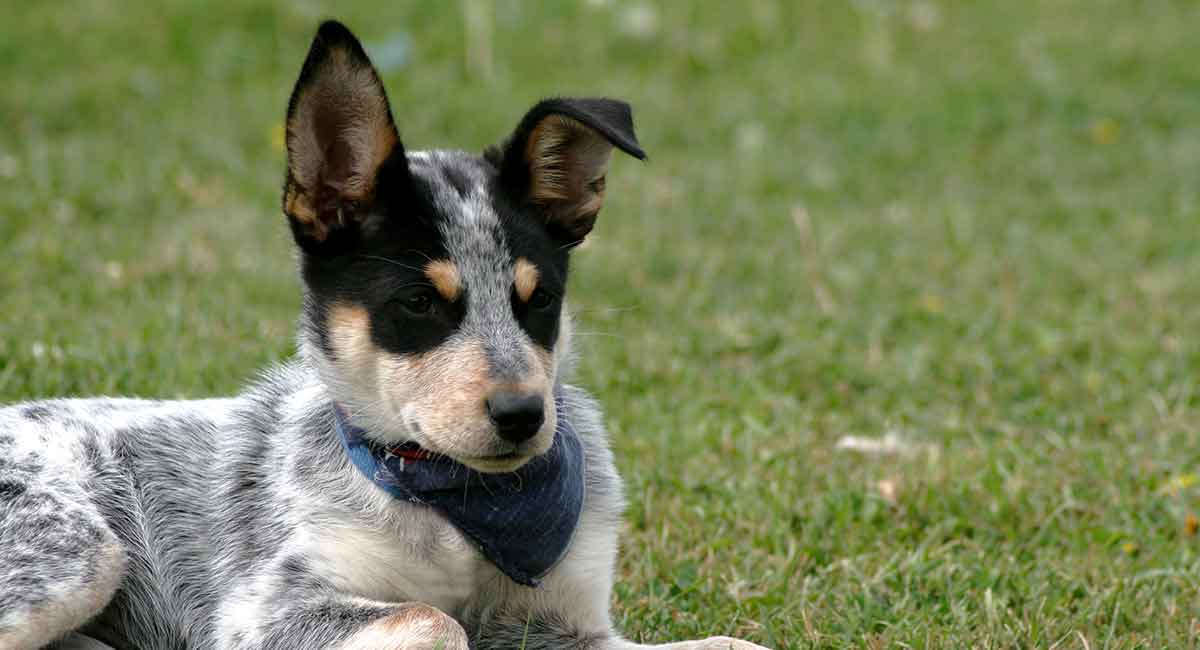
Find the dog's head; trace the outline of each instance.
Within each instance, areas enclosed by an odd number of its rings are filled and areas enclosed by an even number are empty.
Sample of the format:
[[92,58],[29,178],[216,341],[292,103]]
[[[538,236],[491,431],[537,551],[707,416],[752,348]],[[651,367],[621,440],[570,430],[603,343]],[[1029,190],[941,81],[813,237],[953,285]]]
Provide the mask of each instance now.
[[330,21],[319,28],[291,97],[287,118],[287,174],[282,205],[299,248],[306,293],[300,340],[303,354],[318,368],[336,400],[375,436],[386,442],[412,440],[481,471],[511,471],[550,447],[556,424],[554,389],[561,348],[566,345],[564,302],[569,251],[590,232],[605,196],[605,173],[613,147],[644,159],[635,137],[628,104],[608,99],[551,99],[535,104],[504,143],[479,156],[457,151],[406,152],[398,136],[382,83],[358,41],[344,26]]

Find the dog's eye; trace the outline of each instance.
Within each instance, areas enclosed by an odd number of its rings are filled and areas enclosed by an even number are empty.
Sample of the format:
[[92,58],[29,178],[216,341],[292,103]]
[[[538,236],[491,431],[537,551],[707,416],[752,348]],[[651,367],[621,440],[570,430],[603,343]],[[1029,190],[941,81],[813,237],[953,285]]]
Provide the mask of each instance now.
[[405,311],[417,315],[427,314],[433,306],[433,297],[429,291],[421,291],[402,297],[398,301]]
[[530,297],[529,306],[534,309],[544,309],[549,307],[553,301],[553,297],[550,293],[543,290],[541,288],[537,288]]

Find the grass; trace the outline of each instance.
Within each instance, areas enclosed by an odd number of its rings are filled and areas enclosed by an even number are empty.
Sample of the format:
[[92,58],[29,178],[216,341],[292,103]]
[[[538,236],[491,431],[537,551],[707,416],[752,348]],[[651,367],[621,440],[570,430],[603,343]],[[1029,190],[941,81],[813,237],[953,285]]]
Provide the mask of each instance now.
[[[1200,542],[1187,518],[1200,512],[1200,66],[1200,5],[1189,2],[1064,2],[641,3],[612,0],[579,4],[503,4],[341,3],[336,10],[389,65],[383,73],[407,145],[479,149],[505,135],[535,98],[551,94],[607,94],[631,100],[650,163],[615,160],[606,212],[577,262],[571,293],[582,323],[580,381],[604,400],[631,498],[614,614],[629,636],[651,642],[725,632],[777,647],[938,647],[1181,648],[1200,644]],[[235,391],[258,367],[290,355],[298,295],[289,241],[277,206],[283,159],[277,136],[286,98],[317,19],[333,11],[313,3],[167,2],[157,6],[89,0],[12,6],[0,31],[0,400],[102,393],[195,397]],[[874,455],[837,449],[844,435],[880,438],[891,433],[905,453]],[[492,42],[466,61],[464,6],[475,7],[470,43]]]

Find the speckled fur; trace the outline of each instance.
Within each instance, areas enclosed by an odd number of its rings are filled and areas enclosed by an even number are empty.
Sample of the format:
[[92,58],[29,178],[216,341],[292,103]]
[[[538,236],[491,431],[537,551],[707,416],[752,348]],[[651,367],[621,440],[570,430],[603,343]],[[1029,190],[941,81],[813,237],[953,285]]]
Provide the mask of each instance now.
[[[562,385],[563,411],[587,445],[587,501],[581,525],[568,556],[536,590],[514,584],[483,560],[456,531],[431,511],[386,497],[350,467],[331,428],[329,392],[306,360],[300,359],[266,373],[243,394],[233,399],[175,402],[104,399],[34,402],[0,410],[0,561],[0,648],[35,648],[79,627],[121,649],[224,648],[419,647],[417,643],[388,646],[371,645],[363,630],[419,600],[457,620],[477,648],[547,648],[632,648],[612,631],[608,610],[622,504],[621,491],[595,402],[577,388]],[[394,630],[378,638],[401,639]]]
[[[586,497],[579,527],[566,557],[534,589],[515,584],[487,562],[455,528],[429,508],[392,499],[350,466],[333,428],[333,400],[346,404],[389,437],[421,439],[379,405],[377,390],[327,354],[309,290],[295,360],[265,372],[237,397],[197,401],[153,401],[106,398],[33,402],[0,409],[0,649],[40,648],[76,630],[120,648],[224,650],[326,648],[382,650],[392,648],[582,648],[616,650],[644,647],[623,640],[610,623],[609,607],[623,499],[597,404],[580,389],[564,384],[570,353],[569,318],[564,310],[554,349],[531,357],[529,340],[513,320],[510,295],[513,262],[494,208],[494,173],[481,158],[457,151],[408,153],[413,175],[424,179],[442,216],[441,236],[467,291],[468,305],[460,328],[442,347],[473,341],[487,351],[487,363],[519,375],[536,365],[585,447]],[[722,637],[659,647],[682,649],[758,647]]]

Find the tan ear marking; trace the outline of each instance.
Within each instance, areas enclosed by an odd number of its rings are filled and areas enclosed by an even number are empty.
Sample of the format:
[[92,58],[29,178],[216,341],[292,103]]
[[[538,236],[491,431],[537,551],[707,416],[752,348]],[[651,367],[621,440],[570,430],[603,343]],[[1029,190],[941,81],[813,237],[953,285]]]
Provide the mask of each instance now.
[[[330,142],[322,142],[332,136],[346,146],[350,153],[350,166],[343,173],[339,189],[345,198],[356,200],[368,198],[374,190],[375,173],[396,145],[397,139],[388,111],[386,97],[375,73],[368,67],[352,67],[346,63],[346,53],[335,49],[330,60],[316,73],[314,82],[302,91],[296,103],[296,111],[287,124],[290,163],[296,180],[307,189],[314,189],[320,178]],[[332,125],[337,133],[318,134],[320,124]]]
[[295,92],[286,126],[288,185],[284,200],[284,212],[301,226],[309,237],[322,242],[336,224],[344,225],[345,218],[338,208],[344,203],[370,202],[374,197],[379,169],[400,143],[389,113],[386,95],[378,77],[368,62],[355,60],[345,49],[336,46]]
[[540,270],[531,262],[523,257],[516,260],[514,268],[514,285],[519,299],[523,302],[528,302],[537,287],[540,277]]
[[571,118],[561,115],[550,115],[537,124],[531,132],[526,147],[525,156],[531,172],[530,198],[535,202],[543,204],[560,204],[556,210],[560,218],[574,219],[579,216],[593,217],[599,210],[603,201],[605,175],[613,146],[607,140],[590,128]]
[[449,260],[435,260],[426,264],[423,271],[434,287],[446,300],[453,301],[457,299],[461,291],[461,278],[457,266]]
[[286,189],[284,208],[285,214],[293,217],[302,223],[311,224],[316,220],[316,215],[303,191],[295,183],[289,183]]
[[328,233],[329,227],[323,220],[319,219],[317,213],[312,204],[312,200],[306,192],[293,182],[289,181],[286,189],[284,201],[284,214],[294,219],[305,227],[310,235],[319,241],[324,240]]

